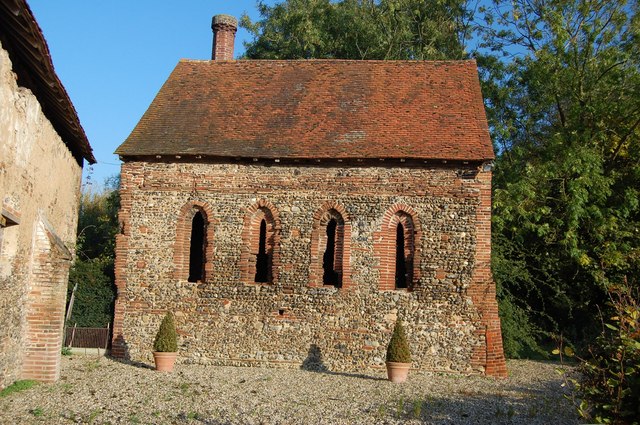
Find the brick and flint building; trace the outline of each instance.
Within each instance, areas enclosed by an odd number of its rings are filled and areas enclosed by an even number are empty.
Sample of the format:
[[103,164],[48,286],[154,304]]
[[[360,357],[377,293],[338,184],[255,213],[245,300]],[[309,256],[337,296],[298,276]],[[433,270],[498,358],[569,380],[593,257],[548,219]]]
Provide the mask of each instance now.
[[475,61],[232,60],[236,19],[217,15],[213,21],[214,37],[213,60],[181,60],[129,137],[115,152],[122,158],[120,232],[117,238],[116,282],[118,290],[115,313],[113,354],[135,360],[149,361],[154,334],[166,310],[175,312],[180,336],[180,361],[223,365],[320,366],[339,371],[358,371],[382,366],[393,323],[399,318],[406,325],[415,368],[506,375],[495,290],[490,267],[491,233],[491,165],[494,158]]

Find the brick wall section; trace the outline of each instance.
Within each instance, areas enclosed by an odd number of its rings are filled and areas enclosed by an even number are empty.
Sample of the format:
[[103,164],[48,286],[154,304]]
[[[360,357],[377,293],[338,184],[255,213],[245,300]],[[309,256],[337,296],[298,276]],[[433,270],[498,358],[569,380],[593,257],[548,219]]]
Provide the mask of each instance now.
[[[316,166],[231,163],[180,163],[126,162],[122,168],[122,208],[119,215],[124,230],[117,240],[116,276],[118,289],[114,330],[114,354],[138,361],[150,361],[153,338],[166,309],[175,312],[179,335],[179,361],[212,364],[298,367],[319,351],[326,367],[338,371],[359,371],[383,366],[385,350],[395,321],[398,316],[406,325],[415,368],[500,375],[500,338],[494,320],[495,293],[486,293],[492,284],[489,266],[490,221],[485,217],[486,201],[490,202],[490,172],[476,174],[479,164],[454,166],[411,165],[385,166],[332,165]],[[214,225],[211,252],[212,273],[208,273],[204,282],[192,283],[175,276],[175,240],[183,207],[192,201],[206,205]],[[413,291],[380,290],[381,258],[376,246],[386,222],[400,210],[412,218],[415,228]],[[349,249],[343,252],[343,268],[351,280],[343,289],[312,284],[321,279],[314,236],[324,212],[334,208],[350,226]],[[255,240],[255,216],[268,216],[267,211],[273,216],[275,250],[272,283],[259,285],[252,282],[251,241]]]
[[215,15],[212,20],[212,29],[214,33],[214,37],[212,51],[212,60],[226,61],[233,60],[235,35],[237,30],[237,20],[233,17],[226,15]]
[[[123,325],[128,303],[124,298],[126,294],[128,279],[127,268],[127,259],[129,251],[129,239],[131,232],[129,227],[132,204],[132,188],[136,186],[141,186],[143,181],[140,173],[142,170],[141,164],[127,164],[127,172],[121,172],[120,191],[120,209],[118,214],[120,230],[116,237],[116,242],[114,270],[117,294],[117,301],[114,307],[114,312],[112,342],[112,350],[111,352],[114,357],[123,358],[129,356],[128,347],[123,335]],[[149,227],[145,226],[148,234]]]
[[57,245],[56,237],[47,228],[46,224],[40,221],[37,225],[34,248],[33,261],[27,303],[27,321],[28,329],[23,362],[22,377],[26,379],[34,379],[45,382],[53,382],[58,379],[60,372],[60,363],[59,359],[62,343],[68,273],[71,260],[71,253],[62,246]]

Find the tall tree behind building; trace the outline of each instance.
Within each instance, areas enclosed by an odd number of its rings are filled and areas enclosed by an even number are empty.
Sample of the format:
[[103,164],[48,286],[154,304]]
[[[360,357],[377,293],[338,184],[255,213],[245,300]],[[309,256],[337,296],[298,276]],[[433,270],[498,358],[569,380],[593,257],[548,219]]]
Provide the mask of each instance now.
[[252,59],[304,59],[319,58],[332,59],[447,59],[461,59],[467,57],[464,47],[472,32],[470,2],[463,0],[421,1],[417,0],[344,0],[340,1],[320,0],[289,0],[269,6],[262,1],[257,2],[261,19],[254,23],[244,14],[240,24],[253,35],[253,41],[245,44],[246,50],[245,57]]
[[522,337],[538,333],[537,340],[550,333],[561,333],[576,345],[590,341],[598,329],[598,308],[604,308],[608,286],[623,283],[626,276],[630,285],[637,285],[640,268],[640,130],[640,74],[638,5],[636,0],[495,0],[486,12],[481,32],[485,46],[495,53],[479,58],[484,74],[484,93],[494,140],[499,155],[496,163],[494,201],[494,270],[502,305],[506,347],[512,356],[522,355],[536,346],[535,341]]
[[115,295],[114,277],[115,237],[118,229],[119,187],[119,176],[107,180],[103,189],[99,192],[83,191],[81,197],[78,227],[78,235],[76,249],[76,259],[70,271],[68,294],[68,300],[73,289],[77,284],[70,325],[76,324],[81,327],[106,327],[112,320]]

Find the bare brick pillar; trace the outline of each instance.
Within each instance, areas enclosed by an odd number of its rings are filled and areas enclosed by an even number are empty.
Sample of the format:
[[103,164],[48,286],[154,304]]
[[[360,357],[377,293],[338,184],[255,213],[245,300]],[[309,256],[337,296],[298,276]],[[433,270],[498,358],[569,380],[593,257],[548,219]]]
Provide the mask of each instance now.
[[64,314],[68,275],[70,264],[72,258],[71,254],[61,241],[46,224],[40,221],[37,225],[33,249],[33,261],[27,303],[27,330],[25,350],[22,369],[22,376],[26,379],[34,379],[44,382],[53,382],[58,379],[60,372],[60,359],[63,335]]

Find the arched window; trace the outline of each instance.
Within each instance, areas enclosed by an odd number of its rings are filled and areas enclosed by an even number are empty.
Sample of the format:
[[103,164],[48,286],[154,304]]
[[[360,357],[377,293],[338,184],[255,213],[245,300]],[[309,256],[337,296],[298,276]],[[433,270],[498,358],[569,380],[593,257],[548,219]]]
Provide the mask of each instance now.
[[395,286],[397,289],[402,288],[407,288],[407,257],[405,257],[405,232],[402,223],[398,222],[396,234],[396,252],[395,275]]
[[376,242],[374,248],[379,260],[380,281],[378,286],[382,290],[412,290],[419,277],[419,269],[418,252],[415,242],[420,240],[420,232],[415,213],[411,208],[405,205],[394,205],[384,216],[382,230],[375,235]]
[[211,246],[213,239],[213,225],[211,221],[212,213],[210,208],[207,204],[197,201],[192,201],[183,206],[179,214],[176,232],[176,240],[174,246],[174,277],[178,279],[185,279],[190,282],[197,282],[204,281],[208,273],[212,272],[211,255]]
[[328,285],[333,285],[337,287],[342,287],[341,270],[335,270],[342,267],[336,267],[336,263],[341,262],[336,260],[337,253],[340,256],[336,246],[336,236],[337,222],[335,218],[331,218],[326,227],[326,245],[323,257],[323,284]]
[[266,250],[266,222],[263,218],[261,221],[259,235],[259,244],[258,251],[256,255],[256,270],[254,282],[265,283],[269,281],[270,269],[269,260],[269,256]]
[[351,226],[345,211],[340,205],[333,203],[327,203],[318,210],[314,216],[311,241],[312,247],[309,286],[334,286],[338,288],[348,287],[350,283],[349,275],[345,269],[345,264],[349,265]]
[[206,242],[206,236],[205,221],[201,211],[195,213],[192,222],[190,243],[189,266],[189,273],[188,282],[196,282],[202,280],[204,276],[205,250]]
[[260,201],[249,208],[245,220],[243,232],[243,250],[241,256],[241,270],[242,280],[246,282],[263,283],[273,283],[277,276],[276,272],[279,260],[278,249],[280,225],[277,211],[272,204],[264,200]]

